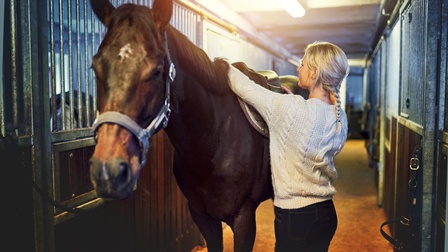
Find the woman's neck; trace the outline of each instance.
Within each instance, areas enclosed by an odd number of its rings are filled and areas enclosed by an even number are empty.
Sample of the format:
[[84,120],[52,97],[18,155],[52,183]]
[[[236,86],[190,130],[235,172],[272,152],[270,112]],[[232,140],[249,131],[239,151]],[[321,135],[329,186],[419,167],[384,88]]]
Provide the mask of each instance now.
[[334,95],[331,95],[330,92],[327,91],[323,89],[322,85],[318,85],[316,88],[312,89],[309,90],[309,98],[316,98],[321,100],[330,105],[334,105],[335,104],[335,100]]

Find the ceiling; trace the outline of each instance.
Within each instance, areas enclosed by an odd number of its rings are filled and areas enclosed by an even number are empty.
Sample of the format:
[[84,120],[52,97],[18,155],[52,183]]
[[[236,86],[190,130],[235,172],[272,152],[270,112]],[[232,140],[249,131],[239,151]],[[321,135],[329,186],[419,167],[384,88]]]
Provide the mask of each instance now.
[[373,50],[397,1],[379,0],[296,0],[305,8],[306,12],[302,18],[293,18],[274,0],[219,0],[238,14],[259,32],[276,42],[294,56],[301,58],[306,45],[315,41],[326,41],[334,43],[341,47],[351,61],[363,65]]

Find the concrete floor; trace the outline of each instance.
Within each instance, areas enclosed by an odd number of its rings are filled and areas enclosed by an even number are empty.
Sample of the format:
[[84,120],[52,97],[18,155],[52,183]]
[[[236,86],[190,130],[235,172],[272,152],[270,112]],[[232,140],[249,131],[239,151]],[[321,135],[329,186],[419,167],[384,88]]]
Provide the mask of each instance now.
[[[338,171],[339,177],[335,185],[337,192],[334,198],[336,209],[338,216],[338,228],[329,248],[329,252],[346,252],[350,251],[363,252],[393,252],[393,247],[382,236],[379,231],[381,223],[385,221],[385,215],[382,209],[377,206],[377,191],[375,183],[375,172],[368,165],[367,153],[364,146],[364,140],[353,139],[347,141],[342,151],[336,158],[336,167]],[[257,210],[257,234],[253,252],[265,252],[274,251],[275,242],[274,227],[274,216],[272,203],[270,200],[262,203]],[[224,252],[233,252],[233,234],[229,227],[224,227]],[[199,251],[206,252],[206,248]]]

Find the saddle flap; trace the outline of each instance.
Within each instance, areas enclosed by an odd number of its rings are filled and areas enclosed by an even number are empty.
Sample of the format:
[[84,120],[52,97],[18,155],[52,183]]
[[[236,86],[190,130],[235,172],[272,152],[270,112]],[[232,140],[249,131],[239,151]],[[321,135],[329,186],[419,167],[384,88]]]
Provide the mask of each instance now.
[[[299,79],[298,76],[293,75],[289,75],[279,76],[275,71],[271,70],[262,70],[256,71],[250,68],[243,62],[236,62],[231,64],[247,76],[253,81],[261,86],[270,90],[277,93],[285,94],[285,92],[280,86],[284,86],[290,90],[294,94],[303,96],[306,99],[308,99],[309,91],[298,86]],[[238,99],[246,117],[252,126],[261,134],[266,137],[269,137],[269,133],[268,128],[266,123],[256,109],[239,98]]]
[[[261,134],[265,137],[269,137],[269,133],[267,125],[265,121],[254,107],[248,104],[238,97],[238,100],[243,111],[250,124]],[[265,88],[269,89],[268,78],[264,76],[250,68],[243,62],[236,62],[231,64],[250,78],[251,80]],[[273,76],[271,72],[271,80]]]

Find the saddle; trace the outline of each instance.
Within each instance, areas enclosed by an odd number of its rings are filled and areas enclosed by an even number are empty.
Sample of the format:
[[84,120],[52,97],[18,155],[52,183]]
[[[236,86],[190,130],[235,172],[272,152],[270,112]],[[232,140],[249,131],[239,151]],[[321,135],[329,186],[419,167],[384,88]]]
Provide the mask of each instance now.
[[[276,72],[272,70],[264,70],[256,71],[250,68],[243,62],[236,62],[231,64],[243,73],[256,83],[265,88],[277,93],[287,93],[280,86],[285,86],[295,94],[302,95],[306,100],[309,94],[308,90],[300,88],[297,84],[298,82],[298,77],[293,75],[278,76]],[[265,137],[269,139],[269,133],[268,128],[266,123],[257,110],[252,106],[243,101],[242,99],[238,98],[241,107],[246,117],[252,126],[261,134]]]

